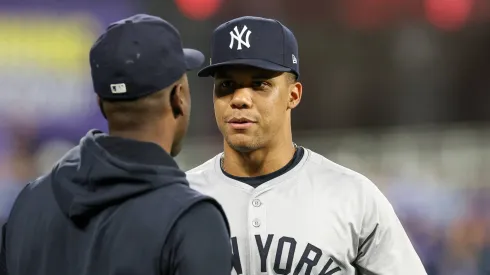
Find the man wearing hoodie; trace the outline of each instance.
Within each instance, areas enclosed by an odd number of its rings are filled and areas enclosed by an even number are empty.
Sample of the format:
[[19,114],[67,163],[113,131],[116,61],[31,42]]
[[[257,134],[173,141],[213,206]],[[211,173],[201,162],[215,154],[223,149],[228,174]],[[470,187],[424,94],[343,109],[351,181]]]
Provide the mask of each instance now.
[[179,33],[172,25],[160,18],[146,15],[136,15],[110,25],[105,33],[96,42],[89,53],[93,85],[99,99],[99,105],[109,124],[109,136],[93,129],[56,164],[51,172],[30,183],[18,196],[2,235],[2,256],[3,274],[18,275],[114,275],[189,274],[229,275],[231,271],[231,253],[228,224],[220,205],[212,199],[190,189],[185,176],[172,157],[178,154],[187,128],[190,110],[190,95],[186,71],[203,65],[204,56],[196,50],[183,49]]

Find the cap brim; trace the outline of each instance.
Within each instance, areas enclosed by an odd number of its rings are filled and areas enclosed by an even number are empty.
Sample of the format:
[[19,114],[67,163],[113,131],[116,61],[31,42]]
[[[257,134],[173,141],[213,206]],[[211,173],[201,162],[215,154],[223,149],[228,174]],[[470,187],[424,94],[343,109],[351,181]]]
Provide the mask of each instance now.
[[220,63],[213,64],[206,67],[199,71],[198,74],[199,77],[205,77],[214,76],[216,70],[222,67],[234,65],[234,66],[239,65],[249,66],[253,67],[272,71],[283,72],[289,72],[293,71],[290,68],[270,62],[265,60],[255,59],[235,59],[237,60],[232,60]]
[[184,48],[183,50],[185,59],[186,67],[187,71],[194,70],[200,68],[203,64],[205,60],[205,56],[199,51],[194,49]]

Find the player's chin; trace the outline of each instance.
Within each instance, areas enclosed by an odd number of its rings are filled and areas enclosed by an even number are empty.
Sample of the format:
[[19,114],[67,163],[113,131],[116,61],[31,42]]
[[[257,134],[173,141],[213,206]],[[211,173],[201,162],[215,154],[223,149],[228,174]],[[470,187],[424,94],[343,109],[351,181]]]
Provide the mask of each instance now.
[[257,149],[257,142],[255,137],[242,133],[233,133],[235,134],[230,134],[225,137],[226,141],[230,147],[236,151],[246,153],[244,152],[248,152],[253,151]]

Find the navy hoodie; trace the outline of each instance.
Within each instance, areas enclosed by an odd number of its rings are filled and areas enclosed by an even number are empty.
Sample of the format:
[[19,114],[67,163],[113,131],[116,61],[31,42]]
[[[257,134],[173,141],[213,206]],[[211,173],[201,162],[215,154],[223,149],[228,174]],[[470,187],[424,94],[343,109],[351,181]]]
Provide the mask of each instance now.
[[67,153],[55,166],[52,171],[26,186],[17,199],[3,233],[2,252],[3,262],[10,275],[106,275],[197,274],[229,275],[231,270],[231,253],[228,223],[220,206],[216,201],[189,188],[184,172],[180,170],[175,162],[162,148],[155,144],[108,136],[94,129],[86,135],[77,146]]

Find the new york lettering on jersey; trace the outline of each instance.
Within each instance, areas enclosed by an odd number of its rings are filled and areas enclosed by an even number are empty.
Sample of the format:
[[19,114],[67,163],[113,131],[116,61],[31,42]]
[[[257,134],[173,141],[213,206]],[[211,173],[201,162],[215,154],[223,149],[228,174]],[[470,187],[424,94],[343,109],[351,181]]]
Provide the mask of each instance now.
[[[260,272],[271,274],[271,270],[275,274],[290,274],[297,275],[301,274],[308,275],[316,274],[321,275],[326,275],[341,274],[342,270],[333,258],[327,255],[319,248],[312,244],[308,243],[304,248],[299,246],[295,238],[284,236],[274,236],[274,234],[268,234],[265,239],[259,235],[253,235],[256,242],[256,247],[252,247],[252,250],[256,250],[260,260]],[[236,237],[231,238],[233,254],[233,274],[239,275],[244,274],[242,264],[240,257],[240,251]],[[274,240],[274,248],[271,247]]]

